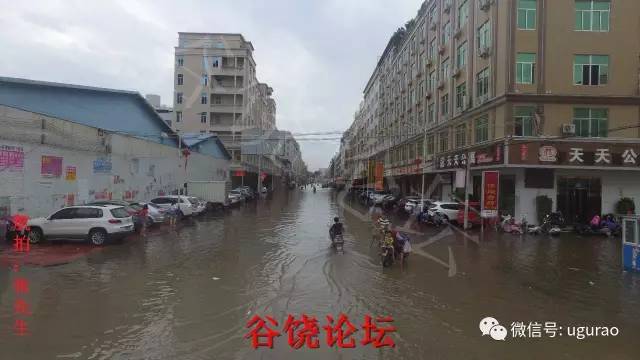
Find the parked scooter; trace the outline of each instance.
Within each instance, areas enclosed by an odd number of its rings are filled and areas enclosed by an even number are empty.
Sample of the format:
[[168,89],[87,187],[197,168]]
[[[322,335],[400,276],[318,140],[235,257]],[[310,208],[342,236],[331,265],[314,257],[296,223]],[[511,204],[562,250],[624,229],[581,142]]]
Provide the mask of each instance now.
[[447,220],[445,216],[441,213],[437,211],[430,209],[424,212],[423,212],[418,215],[418,221],[429,225],[433,225],[439,227],[446,224]]
[[509,214],[508,214],[500,216],[502,219],[500,227],[502,231],[506,233],[517,234],[523,234],[523,229],[522,224],[516,222],[514,218]]
[[554,212],[549,214],[544,217],[543,222],[540,227],[542,233],[547,234],[553,236],[558,235],[562,232],[561,228],[564,224],[564,218],[561,212]]

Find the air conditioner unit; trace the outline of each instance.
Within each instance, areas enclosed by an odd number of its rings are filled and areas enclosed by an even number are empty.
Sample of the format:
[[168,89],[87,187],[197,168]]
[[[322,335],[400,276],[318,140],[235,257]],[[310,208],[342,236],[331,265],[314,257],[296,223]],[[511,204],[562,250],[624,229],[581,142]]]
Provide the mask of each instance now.
[[438,49],[439,54],[442,54],[440,55],[444,54],[445,50],[446,52],[446,47],[445,45],[441,45]]
[[490,47],[487,46],[480,48],[479,53],[480,57],[485,58],[489,57],[491,52],[491,51]]
[[433,59],[429,58],[426,61],[426,65],[427,67],[431,67],[433,64]]
[[563,124],[562,127],[562,134],[565,135],[575,135],[576,131],[576,129],[575,124]]
[[490,7],[493,1],[494,0],[480,0],[479,2],[479,6],[481,10],[485,11],[489,10]]
[[432,93],[431,91],[427,91],[426,94],[426,98],[429,99],[432,97]]
[[458,28],[454,34],[454,38],[456,39],[460,38],[463,33],[463,29],[464,30],[461,26],[461,28]]
[[456,78],[460,76],[462,71],[462,69],[461,68],[458,68],[454,69],[454,71],[452,75],[452,77]]
[[438,84],[438,89],[443,89],[445,87],[445,83],[444,81],[440,81]]

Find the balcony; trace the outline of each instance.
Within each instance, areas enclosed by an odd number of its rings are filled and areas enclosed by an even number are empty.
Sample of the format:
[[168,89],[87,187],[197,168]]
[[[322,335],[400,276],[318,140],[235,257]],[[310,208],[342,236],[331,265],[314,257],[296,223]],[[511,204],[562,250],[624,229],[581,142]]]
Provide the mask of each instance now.
[[223,67],[212,68],[210,72],[213,75],[219,75],[236,76],[240,76],[244,75],[244,67],[225,66],[221,66]]
[[243,89],[242,85],[236,86],[232,84],[224,83],[211,83],[211,89],[213,93],[224,94],[235,94],[242,93],[244,89]]
[[235,113],[242,112],[243,110],[243,105],[233,104],[217,104],[213,103],[209,106],[211,107],[211,112],[227,113]]

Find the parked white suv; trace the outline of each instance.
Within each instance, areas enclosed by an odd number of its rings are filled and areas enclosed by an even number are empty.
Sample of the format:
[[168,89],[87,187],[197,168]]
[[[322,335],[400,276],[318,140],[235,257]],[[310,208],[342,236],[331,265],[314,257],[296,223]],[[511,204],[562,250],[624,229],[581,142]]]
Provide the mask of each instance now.
[[135,230],[132,218],[124,207],[115,205],[100,205],[98,206],[79,206],[67,207],[57,211],[48,217],[33,218],[29,220],[28,225],[31,229],[29,237],[31,243],[37,243],[45,239],[51,240],[58,239],[74,239],[87,240],[96,245],[103,245],[107,239],[112,238],[123,237]]
[[150,202],[155,204],[162,208],[166,209],[170,208],[172,204],[178,204],[180,212],[182,213],[181,216],[190,216],[194,214],[197,210],[197,204],[192,204],[188,196],[176,195],[169,195],[165,196],[161,196],[153,199]]

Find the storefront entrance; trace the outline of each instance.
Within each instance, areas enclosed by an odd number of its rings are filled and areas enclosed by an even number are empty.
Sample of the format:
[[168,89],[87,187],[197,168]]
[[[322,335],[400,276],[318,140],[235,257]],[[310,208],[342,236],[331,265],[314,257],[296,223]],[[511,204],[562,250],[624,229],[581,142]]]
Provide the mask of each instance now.
[[577,222],[586,223],[596,214],[601,214],[601,183],[599,178],[587,178],[559,177],[558,181],[557,204],[557,208],[564,216],[567,223]]

